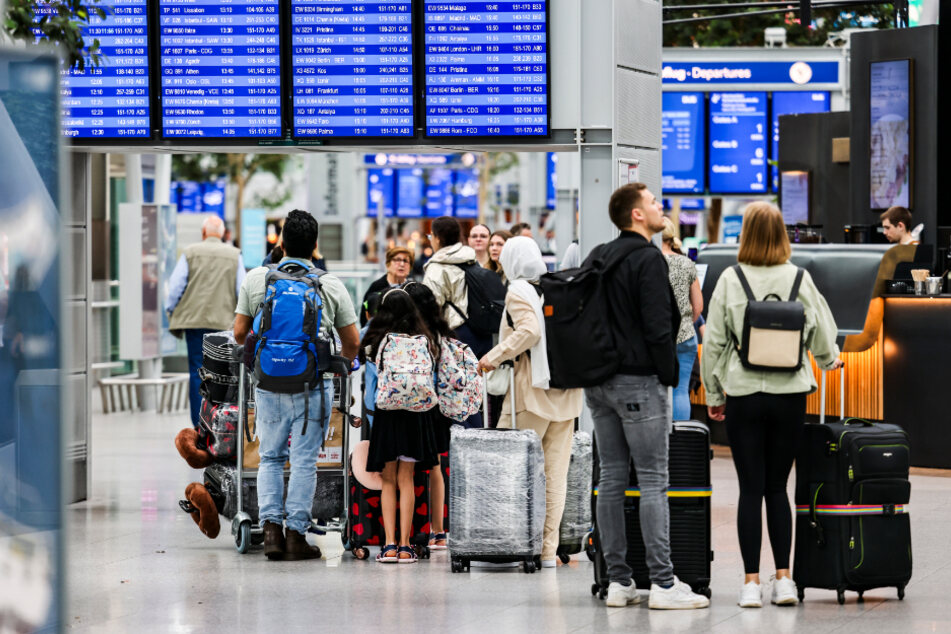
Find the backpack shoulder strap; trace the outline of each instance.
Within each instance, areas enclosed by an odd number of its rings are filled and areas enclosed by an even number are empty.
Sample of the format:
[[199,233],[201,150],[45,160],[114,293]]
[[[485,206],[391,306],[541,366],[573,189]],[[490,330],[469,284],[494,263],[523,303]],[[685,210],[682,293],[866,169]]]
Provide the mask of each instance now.
[[644,243],[635,240],[631,240],[629,244],[618,253],[609,258],[601,258],[600,254],[596,257],[602,261],[602,272],[606,273],[620,265],[634,252],[647,247],[652,246],[650,242]]
[[750,302],[756,301],[756,298],[744,274],[740,265],[736,263],[732,268],[741,284],[747,297]]
[[800,267],[797,267],[797,272],[788,301],[796,301],[798,296],[801,284],[804,274],[804,269]]

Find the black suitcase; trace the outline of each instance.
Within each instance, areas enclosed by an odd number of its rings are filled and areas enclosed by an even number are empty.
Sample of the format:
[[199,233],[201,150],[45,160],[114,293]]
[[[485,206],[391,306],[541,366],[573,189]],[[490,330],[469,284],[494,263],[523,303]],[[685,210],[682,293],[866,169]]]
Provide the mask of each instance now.
[[806,424],[802,445],[796,459],[796,536],[793,575],[802,602],[805,588],[836,589],[839,604],[845,603],[845,591],[856,591],[862,600],[864,591],[880,587],[896,586],[899,599],[904,598],[904,589],[912,574],[911,530],[908,512],[910,447],[907,434],[897,425],[872,423],[857,418],[827,424]]
[[[712,454],[708,427],[702,423],[692,421],[674,422],[669,441],[669,487],[668,492],[671,559],[675,573],[680,580],[690,585],[694,592],[710,597],[711,565],[713,558],[711,535],[711,500],[712,488],[710,466]],[[632,464],[630,486],[627,490],[624,509],[627,546],[626,561],[633,571],[633,579],[640,589],[651,587],[639,517],[639,491],[635,471]],[[589,551],[594,563],[595,583],[591,586],[592,593],[602,599],[606,597],[609,581],[595,519],[595,529]]]

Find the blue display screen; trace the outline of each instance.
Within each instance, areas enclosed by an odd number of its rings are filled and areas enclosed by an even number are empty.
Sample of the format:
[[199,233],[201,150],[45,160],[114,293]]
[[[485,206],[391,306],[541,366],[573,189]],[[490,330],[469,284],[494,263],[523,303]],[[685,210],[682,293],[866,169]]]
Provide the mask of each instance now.
[[705,168],[704,105],[704,95],[701,93],[663,92],[662,103],[662,188],[665,193],[703,193],[705,188],[704,172]]
[[391,168],[368,169],[368,190],[367,215],[374,218],[377,214],[381,200],[382,202],[385,216],[394,216],[395,180],[395,170]]
[[[92,13],[88,25],[82,27],[82,34],[87,44],[97,38],[100,43],[100,53],[104,57],[97,68],[88,58],[83,71],[71,68],[61,74],[61,122],[64,136],[76,138],[142,138],[151,136],[150,124],[148,46],[148,17],[146,0],[121,0],[117,2],[103,2],[98,5],[108,13],[104,20]],[[53,7],[44,3],[38,3],[34,10],[37,17],[52,15]]]
[[503,2],[424,0],[426,109],[426,134],[430,136],[548,136],[548,119],[547,0],[528,2]]
[[453,171],[448,169],[433,169],[428,171],[425,194],[426,198],[425,215],[432,218],[447,215],[453,215]]
[[552,152],[546,153],[546,208],[552,210],[556,209],[557,199],[557,154]]
[[417,218],[423,216],[423,201],[424,185],[423,170],[418,168],[397,170],[397,203],[396,216],[404,218]]
[[709,134],[710,150],[708,179],[710,192],[715,194],[736,193],[764,193],[767,188],[767,98],[766,92],[714,92],[710,94],[709,113]]
[[[785,115],[826,112],[830,111],[830,94],[826,92],[773,92],[772,97],[772,136],[771,159],[779,161],[779,117]],[[773,191],[779,191],[779,173],[778,169],[771,167]]]
[[281,113],[279,0],[235,0],[212,2],[205,0],[159,0],[162,94],[162,131],[165,138],[264,138],[281,136]]
[[293,132],[295,137],[397,137],[414,135],[412,41],[412,4],[408,1],[367,0],[360,2],[342,2],[338,0],[292,0]]
[[473,172],[460,170],[455,172],[454,208],[456,217],[463,218],[478,218],[479,206],[478,196],[479,190],[479,175]]

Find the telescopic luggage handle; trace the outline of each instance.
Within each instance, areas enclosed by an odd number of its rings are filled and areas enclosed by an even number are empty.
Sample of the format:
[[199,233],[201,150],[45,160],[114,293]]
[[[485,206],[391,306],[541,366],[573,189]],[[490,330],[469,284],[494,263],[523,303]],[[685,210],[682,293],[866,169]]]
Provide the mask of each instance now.
[[[826,382],[826,377],[827,371],[821,371],[820,390],[820,409],[819,420],[820,424],[825,424]],[[845,380],[844,365],[839,369],[840,375],[840,411],[839,409],[840,420],[845,421]]]

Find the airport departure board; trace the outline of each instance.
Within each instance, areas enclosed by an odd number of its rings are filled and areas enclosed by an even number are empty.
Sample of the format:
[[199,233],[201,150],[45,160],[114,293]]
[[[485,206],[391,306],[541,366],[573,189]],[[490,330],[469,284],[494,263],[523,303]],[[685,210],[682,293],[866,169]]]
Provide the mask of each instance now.
[[718,194],[761,193],[767,190],[767,96],[765,92],[712,92],[709,101],[709,188],[711,193]]
[[[772,93],[772,129],[771,160],[779,161],[779,117],[784,115],[828,112],[830,108],[830,92],[780,92]],[[773,191],[779,192],[779,171],[777,167],[771,167]]]
[[696,92],[664,92],[662,99],[662,189],[665,194],[690,193],[703,194],[705,189],[704,116],[704,94]]
[[414,135],[412,6],[409,0],[398,2],[383,0],[292,0],[293,135],[298,138],[317,137],[406,137]]
[[425,126],[426,136],[487,137],[523,137],[548,135],[549,99],[547,0],[531,2],[490,2],[467,0],[424,0]]
[[272,138],[281,136],[280,3],[276,0],[159,0],[161,98],[162,102],[162,135],[166,138],[223,138]]
[[[65,137],[91,139],[125,139],[146,138],[151,136],[150,123],[148,45],[148,17],[146,0],[121,0],[117,2],[103,2],[98,5],[108,13],[104,20],[92,14],[88,26],[83,26],[82,33],[87,45],[97,38],[100,43],[100,53],[103,57],[98,68],[88,58],[83,72],[73,68],[62,73],[61,89],[62,129]],[[52,8],[41,3],[34,9],[37,17],[51,14]]]

